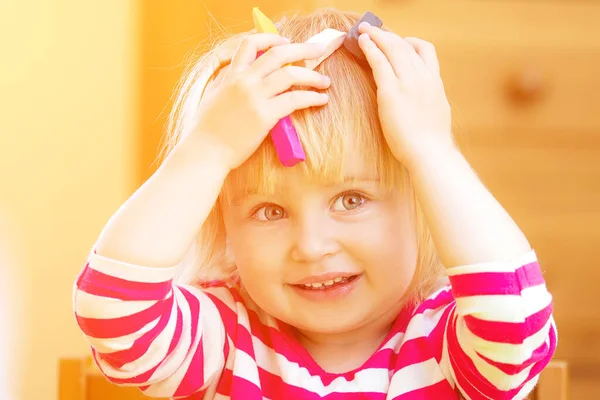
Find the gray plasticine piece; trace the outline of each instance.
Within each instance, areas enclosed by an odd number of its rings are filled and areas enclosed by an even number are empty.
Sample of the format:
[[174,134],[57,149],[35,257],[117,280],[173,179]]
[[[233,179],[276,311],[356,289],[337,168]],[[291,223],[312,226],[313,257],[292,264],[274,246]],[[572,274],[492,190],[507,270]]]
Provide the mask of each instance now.
[[361,60],[365,60],[366,59],[359,45],[358,40],[359,34],[358,29],[359,25],[363,22],[367,22],[371,25],[381,28],[383,24],[380,18],[368,10],[355,25],[351,29],[347,34],[344,40],[343,44],[345,48],[349,51],[356,57]]

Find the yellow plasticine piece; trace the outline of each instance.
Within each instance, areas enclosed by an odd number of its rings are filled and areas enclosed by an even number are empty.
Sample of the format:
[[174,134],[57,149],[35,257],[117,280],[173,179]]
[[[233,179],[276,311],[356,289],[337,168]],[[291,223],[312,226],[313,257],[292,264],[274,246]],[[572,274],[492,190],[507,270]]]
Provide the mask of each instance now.
[[274,24],[265,14],[260,11],[258,7],[254,7],[252,11],[253,19],[256,30],[260,33],[270,33],[279,34]]

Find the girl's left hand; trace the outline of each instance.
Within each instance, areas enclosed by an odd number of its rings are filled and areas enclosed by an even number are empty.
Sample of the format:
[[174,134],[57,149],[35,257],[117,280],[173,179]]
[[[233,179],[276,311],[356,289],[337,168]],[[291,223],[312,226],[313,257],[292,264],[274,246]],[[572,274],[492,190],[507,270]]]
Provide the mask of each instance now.
[[386,140],[395,157],[409,167],[421,157],[428,157],[434,150],[455,150],[451,130],[451,112],[440,75],[438,59],[433,45],[423,40],[415,38],[402,38],[393,33],[384,31],[363,22],[359,28],[359,44],[371,66],[378,89],[378,99],[379,117]]

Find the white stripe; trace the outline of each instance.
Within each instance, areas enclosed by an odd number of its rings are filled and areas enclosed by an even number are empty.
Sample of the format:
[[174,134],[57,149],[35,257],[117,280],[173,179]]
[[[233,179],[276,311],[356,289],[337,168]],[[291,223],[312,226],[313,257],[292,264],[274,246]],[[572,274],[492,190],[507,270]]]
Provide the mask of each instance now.
[[532,392],[534,388],[537,384],[539,379],[539,374],[535,376],[529,381],[528,381],[518,393],[515,397],[515,399],[524,399]]
[[471,315],[482,320],[489,321],[517,323],[524,322],[526,318],[540,311],[546,307],[551,303],[552,298],[545,285],[540,285],[523,290],[522,295],[485,295],[464,297],[455,299],[457,304],[456,311],[459,316]]
[[[349,382],[343,377],[336,378],[328,386],[324,385],[320,377],[311,375],[307,368],[288,360],[284,355],[277,353],[267,346],[256,336],[252,335],[253,346],[256,360],[253,366],[257,366],[274,375],[280,376],[285,383],[292,386],[301,387],[323,396],[336,392],[344,393],[361,392],[373,392],[386,393],[389,385],[389,371],[385,369],[372,368],[361,371],[355,374],[355,379]],[[236,364],[234,367],[235,375],[247,379],[259,379],[254,376],[254,370],[249,376],[238,368],[249,368],[246,364],[239,366],[237,360],[240,353],[246,358],[246,353],[236,348],[235,353]]]
[[177,271],[177,266],[165,268],[146,267],[127,263],[111,259],[92,253],[88,258],[89,267],[95,270],[110,276],[135,282],[152,283],[165,282],[173,278]]
[[[489,396],[484,395],[476,386],[469,386],[472,390],[470,391],[474,391],[478,393],[478,397],[476,398],[480,399],[482,398],[490,400],[494,400],[495,399],[489,397]],[[459,391],[464,398],[466,400],[472,400],[472,398],[468,396],[465,392],[464,388],[457,382],[456,386],[459,390]]]
[[451,276],[466,274],[486,272],[514,272],[519,268],[530,263],[537,261],[537,257],[535,252],[533,250],[511,261],[497,261],[489,262],[446,268],[446,275]]
[[235,353],[234,368],[233,366],[234,376],[242,378],[252,383],[258,387],[261,388],[259,377],[257,365],[255,361],[252,357],[245,352],[239,349],[237,349]]
[[[203,353],[204,361],[204,377],[205,381],[203,387],[208,387],[222,374],[225,362],[223,351],[225,345],[226,335],[225,328],[217,307],[213,302],[198,289],[195,289],[197,295],[201,300],[200,311],[201,309],[202,327]],[[233,347],[230,345],[230,352]]]
[[451,366],[449,354],[448,349],[448,343],[446,339],[446,334],[448,327],[450,324],[450,317],[446,322],[444,330],[444,337],[442,345],[442,354],[439,365],[442,372],[452,387],[455,388],[456,384],[456,379],[454,373]]
[[404,342],[412,339],[429,336],[433,330],[439,323],[442,316],[445,311],[451,304],[444,304],[441,308],[425,310],[423,313],[417,314],[412,317],[406,329],[406,333],[404,338]]
[[[501,390],[511,390],[521,385],[526,381],[531,370],[535,364],[529,366],[517,374],[513,375],[509,375],[482,359],[479,354],[496,362],[519,365],[530,358],[533,351],[544,342],[548,343],[548,332],[546,328],[526,340],[523,345],[504,344],[488,342],[481,339],[469,340],[465,337],[475,337],[469,333],[461,333],[468,332],[465,326],[464,330],[459,328],[458,338],[459,344],[465,353],[473,362],[478,372],[488,380],[495,386]],[[542,337],[542,342],[538,344],[539,338]],[[531,339],[531,343],[526,342]]]
[[392,378],[388,394],[388,398],[392,398],[409,392],[415,390],[431,386],[445,379],[445,378],[437,362],[434,358],[418,363],[409,365],[401,369],[394,374]]
[[[76,314],[81,317],[87,318],[104,319],[110,319],[124,317],[140,312],[153,306],[157,301],[150,300],[146,301],[125,301],[117,299],[90,294],[80,290],[76,290],[74,306]],[[169,298],[171,294],[166,297]]]
[[86,336],[89,343],[100,353],[107,354],[128,349],[132,346],[135,340],[136,340],[146,333],[151,330],[158,324],[160,317],[143,326],[140,330],[128,335],[112,338],[95,338],[90,336]]
[[542,284],[531,287],[526,288],[521,291],[521,295],[523,299],[526,316],[528,317],[537,313],[552,303],[552,295],[549,293],[545,284]]
[[473,348],[481,355],[495,362],[513,364],[521,364],[530,358],[534,350],[544,343],[548,341],[548,335],[552,322],[552,318],[547,322],[542,329],[535,333],[525,339],[522,344],[514,344],[490,342],[479,337],[472,333],[460,318],[457,322],[457,336],[460,344],[466,351],[466,347]]
[[[100,368],[107,376],[119,379],[128,379],[146,372],[151,369],[164,360],[176,327],[176,304],[174,303],[171,311],[171,315],[165,328],[152,342],[146,352],[142,356],[135,360],[122,366],[121,368],[117,369],[100,359],[99,362]],[[185,335],[186,329],[184,329],[184,333],[178,347],[173,353],[169,359],[170,360],[183,358],[182,351],[182,347],[189,346],[189,335]],[[189,316],[189,309],[186,313],[186,307],[181,307],[184,317],[183,321],[184,327],[190,325]],[[183,347],[183,351],[187,350]]]

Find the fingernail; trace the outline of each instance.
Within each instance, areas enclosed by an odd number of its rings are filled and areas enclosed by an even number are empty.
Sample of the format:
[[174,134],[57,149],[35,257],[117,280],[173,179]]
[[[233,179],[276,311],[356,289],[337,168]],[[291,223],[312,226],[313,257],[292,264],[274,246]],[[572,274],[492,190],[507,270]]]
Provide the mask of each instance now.
[[328,95],[324,93],[321,93],[320,96],[321,100],[326,101],[328,101]]
[[330,77],[326,76],[327,75],[322,75],[322,78],[325,84],[326,83],[328,86],[331,82],[331,81]]
[[363,21],[359,26],[359,28],[366,28],[367,26],[371,26],[370,25],[367,21]]

